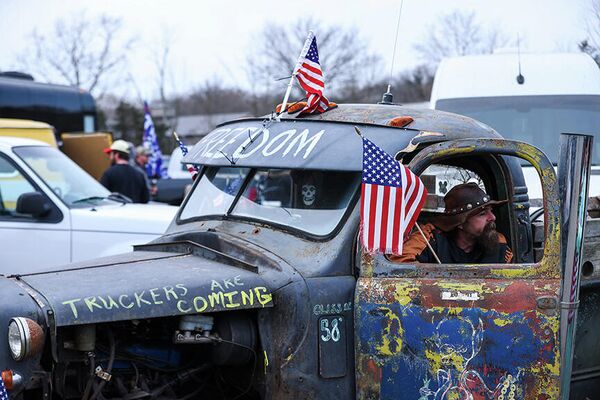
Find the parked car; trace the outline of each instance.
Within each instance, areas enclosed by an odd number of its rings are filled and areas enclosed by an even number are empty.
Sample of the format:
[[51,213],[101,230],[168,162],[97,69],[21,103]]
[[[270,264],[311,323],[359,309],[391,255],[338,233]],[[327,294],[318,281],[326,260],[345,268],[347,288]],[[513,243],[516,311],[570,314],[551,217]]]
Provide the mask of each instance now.
[[58,265],[128,251],[132,245],[145,243],[157,237],[165,231],[177,211],[176,207],[159,204],[132,204],[117,194],[112,194],[55,147],[36,140],[10,137],[0,137],[0,220],[1,254],[0,275],[31,273],[50,269]]

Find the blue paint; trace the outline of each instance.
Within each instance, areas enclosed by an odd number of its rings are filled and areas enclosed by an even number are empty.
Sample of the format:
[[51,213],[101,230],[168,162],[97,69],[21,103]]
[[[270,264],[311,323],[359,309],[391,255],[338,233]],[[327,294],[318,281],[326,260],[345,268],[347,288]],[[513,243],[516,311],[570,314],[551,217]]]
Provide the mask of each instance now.
[[[358,302],[358,346],[360,354],[368,354],[382,369],[381,398],[437,399],[440,394],[433,394],[441,384],[450,387],[462,378],[465,382],[465,374],[461,375],[461,371],[467,371],[468,382],[475,382],[473,390],[494,390],[499,383],[506,382],[508,375],[519,378],[515,384],[523,383],[526,371],[538,361],[552,362],[554,355],[551,350],[544,350],[545,339],[535,335],[533,321],[522,312],[500,315],[497,311],[474,308],[464,308],[457,314],[455,309],[429,310],[414,305],[402,306],[398,304],[378,304]],[[437,354],[460,354],[466,363],[457,370],[452,364],[448,364],[440,371],[431,371],[426,354],[427,350]],[[390,326],[390,320],[392,328],[389,334],[390,348],[395,355],[381,355],[377,349],[383,345],[383,337]],[[392,344],[398,336],[396,317],[402,322],[402,349],[394,349]],[[510,322],[503,326],[497,326],[494,321],[497,317]],[[431,390],[422,389],[428,386]],[[423,385],[427,379],[429,384]]]

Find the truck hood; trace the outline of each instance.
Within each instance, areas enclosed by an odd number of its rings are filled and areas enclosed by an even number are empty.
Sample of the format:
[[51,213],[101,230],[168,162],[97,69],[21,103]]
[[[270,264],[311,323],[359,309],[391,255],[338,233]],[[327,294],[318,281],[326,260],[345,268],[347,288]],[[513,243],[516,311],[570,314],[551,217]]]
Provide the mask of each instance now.
[[79,208],[71,210],[72,222],[72,230],[79,230],[105,232],[121,232],[154,234],[163,234],[172,220],[178,208],[173,206],[158,204],[122,204],[116,203],[87,208]]
[[254,308],[273,307],[272,295],[273,290],[257,271],[223,263],[196,255],[191,251],[174,252],[136,251],[128,253],[70,265],[65,269],[37,274],[23,275],[18,278],[42,296],[37,296],[52,309],[56,326],[63,326],[149,318]]

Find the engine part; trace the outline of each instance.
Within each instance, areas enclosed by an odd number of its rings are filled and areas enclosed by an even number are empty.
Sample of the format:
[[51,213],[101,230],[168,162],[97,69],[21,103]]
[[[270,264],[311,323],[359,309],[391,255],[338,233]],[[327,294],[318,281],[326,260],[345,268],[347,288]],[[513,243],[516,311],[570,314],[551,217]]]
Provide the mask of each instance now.
[[210,332],[206,331],[202,333],[193,333],[190,331],[176,331],[173,338],[173,344],[202,344],[213,343],[217,340],[215,337],[210,335]]
[[219,343],[213,349],[213,362],[218,365],[242,365],[252,361],[256,354],[254,350],[257,344],[257,336],[256,327],[253,321],[247,314],[239,313],[225,313],[216,319],[215,330]]
[[87,352],[90,351],[94,351],[95,347],[96,339],[96,326],[92,324],[87,325],[81,325],[76,327],[75,334],[75,341],[74,345],[76,350]]
[[198,330],[203,331],[211,331],[213,327],[214,319],[212,316],[196,315],[186,315],[181,318],[179,325],[179,329],[182,331],[194,331]]

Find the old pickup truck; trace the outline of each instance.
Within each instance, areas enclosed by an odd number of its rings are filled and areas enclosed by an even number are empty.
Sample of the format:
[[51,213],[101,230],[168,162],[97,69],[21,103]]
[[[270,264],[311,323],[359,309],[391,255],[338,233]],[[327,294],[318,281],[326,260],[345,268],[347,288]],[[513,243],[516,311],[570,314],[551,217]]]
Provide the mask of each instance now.
[[[244,119],[222,124],[200,141],[182,161],[202,166],[202,171],[166,233],[149,244],[136,246],[133,252],[72,264],[38,273],[0,277],[0,291],[4,298],[0,319],[0,368],[11,398],[234,399],[527,399],[596,398],[600,381],[600,348],[595,330],[600,324],[597,220],[588,215],[585,245],[582,250],[589,157],[589,137],[575,135],[566,138],[558,177],[546,156],[532,145],[503,139],[496,131],[472,119],[440,111],[411,109],[394,105],[341,105],[322,114],[304,117],[284,114],[279,118]],[[509,200],[496,209],[497,224],[515,254],[513,263],[496,265],[395,264],[382,254],[364,252],[359,241],[362,144],[354,129],[410,167],[427,186],[442,174],[450,181],[475,181],[494,198]],[[532,216],[521,166],[523,159],[537,169],[545,198],[541,209]],[[440,210],[440,198],[431,187],[420,220],[433,219]]]

